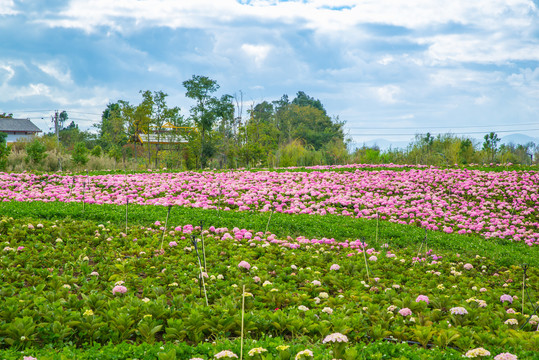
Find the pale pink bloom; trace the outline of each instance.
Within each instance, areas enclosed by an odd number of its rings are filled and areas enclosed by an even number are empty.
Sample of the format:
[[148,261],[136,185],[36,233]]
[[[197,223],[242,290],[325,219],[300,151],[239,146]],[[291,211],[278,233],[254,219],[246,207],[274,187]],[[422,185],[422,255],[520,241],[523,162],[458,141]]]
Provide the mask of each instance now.
[[517,356],[510,353],[500,353],[494,357],[494,360],[518,360]]
[[338,271],[340,268],[341,267],[337,264],[333,264],[332,266],[331,264],[330,270],[334,271]]
[[241,261],[238,265],[238,267],[243,268],[247,270],[248,270],[252,267],[251,266],[248,262],[244,261]]
[[429,303],[429,298],[427,296],[423,295],[419,295],[416,299],[416,302],[420,302],[422,301],[427,303],[428,305]]
[[117,285],[112,289],[112,293],[114,294],[118,293],[123,294],[127,292],[127,288],[125,286],[121,285]]
[[399,314],[404,317],[412,315],[412,313],[411,309],[407,308],[403,308],[399,310]]
[[451,314],[456,315],[463,315],[468,314],[467,310],[465,308],[461,307],[454,307],[450,309]]

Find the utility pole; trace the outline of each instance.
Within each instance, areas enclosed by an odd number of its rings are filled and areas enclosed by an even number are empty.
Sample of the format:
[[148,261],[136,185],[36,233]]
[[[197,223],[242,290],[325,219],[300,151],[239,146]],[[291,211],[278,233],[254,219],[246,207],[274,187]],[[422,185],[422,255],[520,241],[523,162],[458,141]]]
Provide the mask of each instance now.
[[59,155],[60,149],[59,129],[58,119],[59,115],[58,113],[58,109],[57,111],[56,109],[55,114],[52,120],[54,124],[56,137],[57,141],[58,149],[58,158],[59,170],[62,171],[62,167],[60,153]]

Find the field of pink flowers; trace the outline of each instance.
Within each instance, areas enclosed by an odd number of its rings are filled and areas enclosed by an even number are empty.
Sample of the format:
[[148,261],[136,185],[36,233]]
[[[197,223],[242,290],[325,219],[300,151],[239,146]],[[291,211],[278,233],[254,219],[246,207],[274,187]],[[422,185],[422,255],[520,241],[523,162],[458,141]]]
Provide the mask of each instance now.
[[461,234],[474,233],[486,238],[499,238],[524,242],[530,246],[539,244],[539,171],[513,171],[491,172],[461,169],[411,168],[406,171],[385,170],[371,171],[356,169],[345,171],[276,172],[268,171],[251,172],[247,171],[212,172],[151,173],[120,175],[69,176],[56,174],[0,173],[0,200],[5,201],[83,202],[98,204],[126,204],[155,205],[170,205],[230,211],[272,211],[290,214],[336,215],[374,219],[418,226],[428,229]]

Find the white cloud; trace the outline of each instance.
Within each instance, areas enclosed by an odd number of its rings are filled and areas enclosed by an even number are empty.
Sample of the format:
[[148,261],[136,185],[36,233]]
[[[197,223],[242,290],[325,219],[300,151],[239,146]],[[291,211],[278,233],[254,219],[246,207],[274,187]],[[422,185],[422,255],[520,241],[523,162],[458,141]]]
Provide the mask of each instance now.
[[269,45],[260,45],[246,44],[242,44],[241,48],[248,56],[252,58],[256,66],[258,67],[262,66],[264,61],[270,52],[272,47]]
[[0,80],[2,83],[6,83],[8,82],[14,77],[15,73],[15,72],[12,66],[10,65],[6,65],[0,64]]
[[385,56],[379,60],[378,61],[379,64],[383,65],[387,65],[393,62],[394,60],[393,56],[389,55],[387,55]]
[[0,0],[0,15],[14,15],[18,13],[15,9],[15,5],[13,0]]
[[379,101],[386,103],[393,104],[398,102],[397,96],[401,93],[401,89],[399,86],[393,85],[386,85],[381,87],[375,88],[375,94],[376,94]]
[[35,65],[44,73],[63,83],[70,83],[72,82],[70,70],[68,68],[67,70],[63,69],[62,70],[63,66],[56,62],[50,62],[46,63],[36,63]]
[[491,101],[491,100],[488,96],[484,95],[482,95],[474,100],[474,103],[477,105],[483,105]]

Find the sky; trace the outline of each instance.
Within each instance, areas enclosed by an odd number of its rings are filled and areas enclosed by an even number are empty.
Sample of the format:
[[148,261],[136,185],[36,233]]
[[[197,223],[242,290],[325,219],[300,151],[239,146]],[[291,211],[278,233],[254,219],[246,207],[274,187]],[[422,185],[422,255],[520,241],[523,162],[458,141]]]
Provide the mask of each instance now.
[[259,102],[276,100],[286,93],[292,99],[299,90],[320,100],[330,115],[346,122],[345,131],[356,144],[382,138],[392,141],[407,141],[419,133],[450,133],[480,137],[493,130],[501,136],[516,132],[539,138],[539,0],[355,0],[308,0],[292,1],[264,0],[0,0],[0,112],[13,113],[15,117],[29,118],[45,132],[50,131],[53,110],[65,110],[81,129],[91,129],[109,103],[124,99],[136,105],[141,101],[140,90],[163,91],[168,94],[167,105],[180,107],[186,117],[193,102],[186,98],[182,82],[196,75],[208,76],[221,86],[217,94],[242,95],[244,110]]

